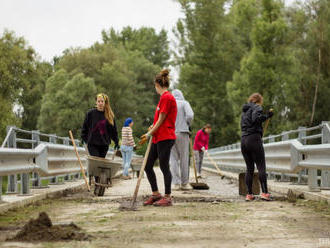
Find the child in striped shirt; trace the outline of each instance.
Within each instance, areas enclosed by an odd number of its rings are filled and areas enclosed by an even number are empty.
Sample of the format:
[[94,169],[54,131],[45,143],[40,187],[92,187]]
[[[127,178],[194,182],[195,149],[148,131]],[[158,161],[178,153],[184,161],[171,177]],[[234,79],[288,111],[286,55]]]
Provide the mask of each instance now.
[[128,172],[131,162],[133,151],[134,146],[135,148],[135,143],[134,141],[132,127],[134,123],[133,122],[132,118],[127,118],[124,123],[124,125],[122,129],[122,142],[121,149],[123,161],[123,178],[126,179],[131,179]]

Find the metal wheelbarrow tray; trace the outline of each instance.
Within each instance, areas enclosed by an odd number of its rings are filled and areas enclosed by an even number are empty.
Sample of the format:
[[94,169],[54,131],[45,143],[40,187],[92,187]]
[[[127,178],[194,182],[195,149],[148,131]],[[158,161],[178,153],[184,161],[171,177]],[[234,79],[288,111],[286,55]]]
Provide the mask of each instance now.
[[105,188],[111,187],[112,183],[112,179],[121,168],[121,163],[122,162],[109,159],[92,156],[88,156],[87,158],[88,164],[88,171],[90,178],[95,178],[95,182],[93,183],[95,186],[94,190],[94,194],[98,196],[103,196],[105,191]]

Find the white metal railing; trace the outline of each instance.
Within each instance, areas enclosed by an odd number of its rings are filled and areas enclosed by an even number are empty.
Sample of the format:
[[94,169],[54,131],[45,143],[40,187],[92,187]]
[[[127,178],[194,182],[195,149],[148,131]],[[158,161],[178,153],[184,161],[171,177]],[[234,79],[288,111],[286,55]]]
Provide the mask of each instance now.
[[[274,135],[264,138],[264,142],[268,141],[269,143],[264,144],[265,154],[268,172],[271,177],[275,175],[280,175],[282,180],[293,177],[298,179],[298,182],[301,182],[303,178],[307,179],[310,190],[315,191],[321,190],[318,184],[319,180],[321,188],[326,189],[330,188],[330,128],[328,122],[324,122],[316,127],[306,128],[302,128],[285,132],[279,135]],[[240,148],[240,144],[236,143],[231,145],[212,149],[209,150],[210,155],[216,162],[219,167],[224,170],[237,171],[246,171],[246,166]],[[305,145],[307,140],[312,140],[319,139],[321,144],[309,145]],[[290,139],[290,134],[298,134],[298,138]],[[317,131],[321,133],[307,135],[308,132]],[[274,141],[280,137],[282,141],[276,142]],[[206,165],[209,166],[209,163],[206,158]],[[321,177],[317,176],[321,173]]]

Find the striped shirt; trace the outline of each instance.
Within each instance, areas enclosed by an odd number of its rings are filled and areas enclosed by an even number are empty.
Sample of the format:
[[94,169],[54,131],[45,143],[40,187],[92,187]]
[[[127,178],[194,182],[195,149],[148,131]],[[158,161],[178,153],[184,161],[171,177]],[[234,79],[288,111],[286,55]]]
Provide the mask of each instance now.
[[133,137],[132,132],[133,132],[131,127],[123,127],[122,130],[122,145],[129,146],[135,146],[134,138]]

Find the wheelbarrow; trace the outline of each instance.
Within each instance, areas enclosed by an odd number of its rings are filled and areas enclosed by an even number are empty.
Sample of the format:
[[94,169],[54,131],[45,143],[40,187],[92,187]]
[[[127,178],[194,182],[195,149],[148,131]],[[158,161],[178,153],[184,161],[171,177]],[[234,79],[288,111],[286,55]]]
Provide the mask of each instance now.
[[105,188],[111,187],[112,185],[112,179],[121,168],[121,162],[110,159],[102,158],[93,156],[89,156],[87,157],[88,165],[88,171],[90,178],[94,178],[94,182],[90,182],[90,184],[94,184],[95,186],[94,190],[94,194],[98,196],[103,196],[105,191]]
[[140,172],[143,161],[143,157],[136,157],[138,158],[133,158],[131,162],[131,167],[133,174],[133,178],[135,173],[136,173],[136,176],[139,177]]

